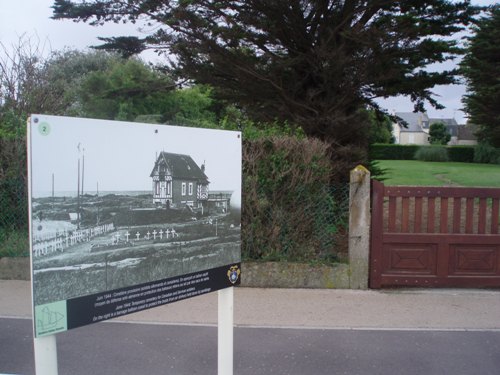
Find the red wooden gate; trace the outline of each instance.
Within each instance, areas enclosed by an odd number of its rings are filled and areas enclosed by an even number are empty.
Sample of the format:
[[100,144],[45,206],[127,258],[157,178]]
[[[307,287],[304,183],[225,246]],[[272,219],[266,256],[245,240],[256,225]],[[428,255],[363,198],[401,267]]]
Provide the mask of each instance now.
[[377,288],[395,286],[443,287],[500,287],[500,249],[499,216],[500,189],[494,188],[416,187],[397,187],[385,186],[376,180],[372,182],[372,221],[370,267],[370,288]]

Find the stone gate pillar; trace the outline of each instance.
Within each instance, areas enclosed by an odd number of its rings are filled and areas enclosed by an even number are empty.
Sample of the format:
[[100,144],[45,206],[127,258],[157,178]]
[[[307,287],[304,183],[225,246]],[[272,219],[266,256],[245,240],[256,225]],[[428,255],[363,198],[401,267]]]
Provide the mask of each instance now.
[[350,190],[349,197],[350,201],[349,218],[349,256],[350,278],[350,289],[368,289],[369,265],[370,235],[371,214],[370,211],[370,172],[363,165],[359,165],[350,172]]

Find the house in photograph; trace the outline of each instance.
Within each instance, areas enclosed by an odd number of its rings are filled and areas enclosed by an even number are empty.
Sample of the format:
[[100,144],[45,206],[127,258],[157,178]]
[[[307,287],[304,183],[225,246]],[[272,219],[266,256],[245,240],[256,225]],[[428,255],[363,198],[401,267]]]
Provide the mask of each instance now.
[[230,209],[231,199],[233,191],[210,191],[208,199],[208,206],[209,212],[216,211],[216,212],[225,213]]
[[406,144],[429,145],[429,130],[431,125],[435,123],[443,123],[446,127],[451,136],[448,145],[461,145],[476,144],[474,137],[466,125],[459,125],[454,118],[430,118],[427,113],[417,112],[396,112],[395,114],[400,120],[393,124],[393,134],[396,144]]
[[189,155],[177,154],[165,152],[161,152],[157,158],[150,176],[152,179],[153,201],[156,205],[171,208],[178,208],[188,206],[192,208],[201,208],[205,206],[208,200],[209,194],[209,181],[204,172],[205,168],[204,164],[199,167]]

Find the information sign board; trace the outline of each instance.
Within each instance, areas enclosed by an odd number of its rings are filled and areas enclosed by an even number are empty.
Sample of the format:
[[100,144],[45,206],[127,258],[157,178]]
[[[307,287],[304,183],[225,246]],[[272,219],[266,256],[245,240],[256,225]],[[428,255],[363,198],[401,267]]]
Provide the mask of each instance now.
[[28,166],[33,308],[36,338],[230,287],[240,282],[241,236],[241,132],[161,125],[38,115],[32,115],[28,123]]

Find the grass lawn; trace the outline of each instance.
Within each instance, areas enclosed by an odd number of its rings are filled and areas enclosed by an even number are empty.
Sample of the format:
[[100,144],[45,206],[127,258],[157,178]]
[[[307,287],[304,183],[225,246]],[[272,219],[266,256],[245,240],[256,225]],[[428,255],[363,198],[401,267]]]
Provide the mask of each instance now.
[[500,187],[500,165],[448,162],[428,162],[408,160],[379,160],[379,167],[386,170],[384,185],[436,186],[451,186],[484,187]]

